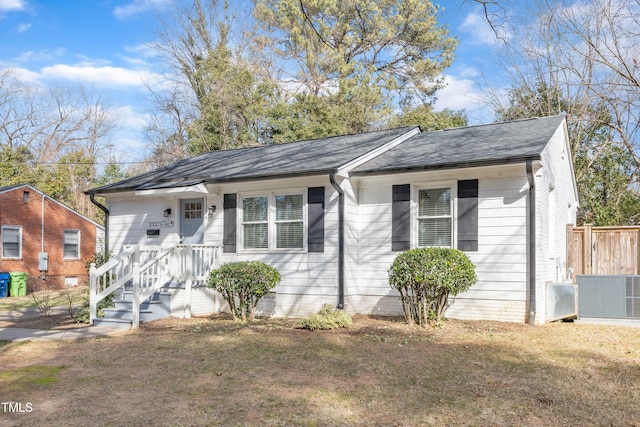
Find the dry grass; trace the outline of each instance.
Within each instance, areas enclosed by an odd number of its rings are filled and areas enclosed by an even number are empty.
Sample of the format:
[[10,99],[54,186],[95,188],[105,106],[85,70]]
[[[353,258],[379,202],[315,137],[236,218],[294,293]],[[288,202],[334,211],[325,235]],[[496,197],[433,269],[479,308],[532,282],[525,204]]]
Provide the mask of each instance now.
[[30,402],[33,407],[32,413],[0,413],[0,425],[45,425],[264,426],[460,426],[515,426],[640,425],[640,329],[557,323],[535,328],[514,324],[450,321],[441,330],[412,329],[397,320],[356,316],[350,329],[311,332],[293,328],[294,320],[260,320],[246,327],[224,318],[182,320],[170,319],[148,323],[142,329],[107,338],[89,340],[0,344],[0,379],[1,401]]
[[[71,301],[71,305],[77,305],[81,303],[86,295],[82,293],[87,289],[87,286],[78,286],[74,287],[69,287],[61,289],[50,289],[48,297],[50,298],[49,303],[52,306],[60,306],[67,307]],[[36,304],[32,295],[33,293],[31,289],[28,289],[29,294],[25,296],[7,297],[0,298],[0,311],[22,310],[26,308],[35,307]]]

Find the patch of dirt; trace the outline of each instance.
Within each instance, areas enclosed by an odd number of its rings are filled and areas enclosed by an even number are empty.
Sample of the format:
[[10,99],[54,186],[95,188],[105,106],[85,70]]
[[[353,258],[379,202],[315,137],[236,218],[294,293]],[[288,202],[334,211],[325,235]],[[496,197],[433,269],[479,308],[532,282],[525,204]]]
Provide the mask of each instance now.
[[78,328],[89,327],[89,324],[78,323],[67,313],[60,313],[56,314],[53,314],[47,317],[42,316],[17,318],[0,322],[0,327],[8,327],[32,329],[53,330],[74,329]]

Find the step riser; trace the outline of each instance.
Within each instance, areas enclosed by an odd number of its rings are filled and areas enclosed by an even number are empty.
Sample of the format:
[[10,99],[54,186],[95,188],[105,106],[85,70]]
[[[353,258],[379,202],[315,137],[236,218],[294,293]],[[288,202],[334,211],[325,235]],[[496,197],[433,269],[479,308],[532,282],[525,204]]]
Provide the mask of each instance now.
[[93,326],[100,327],[116,328],[123,329],[131,329],[131,322],[117,322],[112,319],[97,318],[93,320]]
[[[132,309],[131,292],[124,292],[121,299],[113,300],[115,308],[110,308],[104,309],[104,317],[100,318],[94,319],[94,326],[100,326],[124,328],[130,328],[133,314]],[[154,320],[165,318],[170,316],[170,304],[171,294],[162,292],[156,292],[146,301],[140,305],[140,322],[148,322]]]

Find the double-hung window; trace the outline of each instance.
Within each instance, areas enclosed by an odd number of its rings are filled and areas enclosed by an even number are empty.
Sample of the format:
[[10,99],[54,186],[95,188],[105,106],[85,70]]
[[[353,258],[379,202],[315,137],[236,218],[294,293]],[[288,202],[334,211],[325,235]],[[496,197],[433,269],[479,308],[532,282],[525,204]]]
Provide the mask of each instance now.
[[451,187],[444,187],[442,188],[430,188],[418,190],[418,246],[427,246],[452,247],[453,240],[452,191]]
[[249,250],[258,249],[278,250],[295,249],[304,249],[305,232],[304,221],[304,195],[299,193],[273,193],[268,195],[246,196],[242,197],[242,247]]
[[64,230],[63,241],[63,255],[64,259],[80,259],[80,230]]
[[22,227],[16,226],[4,226],[1,228],[2,242],[2,258],[22,258]]

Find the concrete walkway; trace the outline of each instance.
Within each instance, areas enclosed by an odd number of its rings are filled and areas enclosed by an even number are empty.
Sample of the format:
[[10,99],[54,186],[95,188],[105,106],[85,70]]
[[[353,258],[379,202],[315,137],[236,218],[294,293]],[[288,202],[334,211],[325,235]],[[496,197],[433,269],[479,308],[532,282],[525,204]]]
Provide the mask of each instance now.
[[[46,330],[22,328],[14,327],[10,326],[6,327],[4,325],[13,323],[18,319],[35,318],[41,315],[37,308],[33,307],[28,309],[7,311],[0,312],[0,340],[15,341],[50,340],[72,339],[93,338],[111,335],[127,329],[122,329],[99,327],[86,327],[55,330]],[[68,307],[52,307],[51,314],[56,314],[67,313]]]

